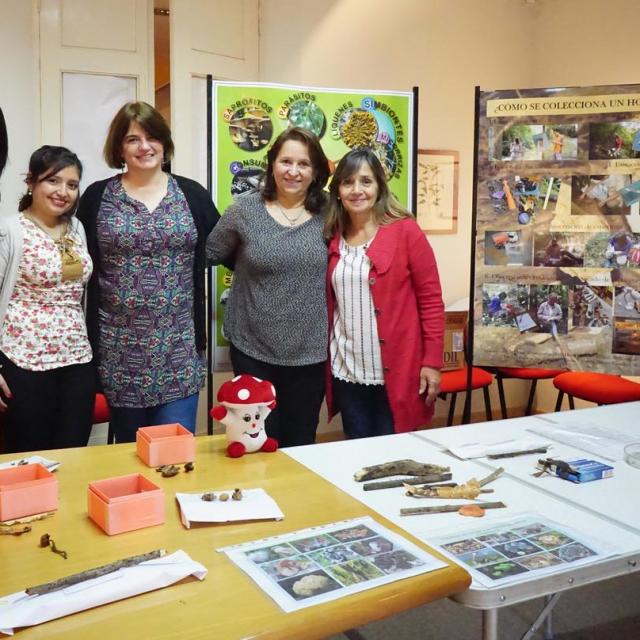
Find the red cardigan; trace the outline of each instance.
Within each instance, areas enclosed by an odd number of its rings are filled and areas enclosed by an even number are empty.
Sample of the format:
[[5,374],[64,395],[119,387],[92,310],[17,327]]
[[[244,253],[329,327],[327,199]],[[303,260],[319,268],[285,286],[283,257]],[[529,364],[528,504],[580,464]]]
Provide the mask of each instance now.
[[[396,432],[407,432],[430,423],[434,406],[426,407],[423,396],[419,395],[419,375],[422,365],[439,369],[443,366],[444,309],[438,271],[433,251],[424,233],[412,218],[405,218],[379,228],[373,241],[366,252],[371,262],[370,286],[377,322],[385,384]],[[330,240],[327,276],[327,290],[329,326],[333,325],[335,298],[331,278],[340,257],[339,251],[340,237],[338,233]],[[327,360],[327,402],[330,418],[337,413],[332,404],[331,363]]]

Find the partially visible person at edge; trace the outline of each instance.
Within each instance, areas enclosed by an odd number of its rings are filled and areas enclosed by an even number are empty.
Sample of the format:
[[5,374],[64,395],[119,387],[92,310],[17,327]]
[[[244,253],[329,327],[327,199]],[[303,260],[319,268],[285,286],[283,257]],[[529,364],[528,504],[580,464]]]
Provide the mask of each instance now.
[[324,391],[324,365],[327,355],[327,335],[326,300],[324,284],[327,256],[323,230],[326,196],[323,190],[329,175],[328,161],[316,136],[302,128],[290,128],[278,136],[268,152],[265,180],[261,192],[240,196],[227,210],[207,241],[207,256],[215,265],[235,254],[235,271],[231,291],[225,307],[224,330],[231,344],[230,355],[234,373],[251,375],[271,381],[276,388],[277,406],[267,419],[266,432],[284,447],[314,443]]
[[133,441],[138,427],[176,422],[195,432],[198,395],[205,381],[206,370],[204,354],[206,346],[205,301],[206,238],[220,217],[207,191],[195,181],[165,172],[162,166],[172,158],[174,147],[170,130],[162,115],[146,102],[133,102],[123,105],[110,124],[103,155],[109,167],[123,169],[122,173],[90,185],[82,195],[78,215],[86,227],[89,249],[96,268],[88,289],[87,317],[89,336],[97,356],[99,379],[111,409],[111,422],[117,442]]
[[19,214],[3,217],[0,223],[0,405],[4,452],[15,452],[83,446],[87,444],[90,434],[95,393],[92,352],[87,336],[82,300],[92,269],[83,227],[74,216],[77,207],[82,166],[77,156],[64,147],[43,146],[32,154],[26,179],[28,189],[18,205]]
[[3,112],[0,107],[0,177],[1,177],[7,162],[8,154],[8,137],[6,125]]
[[355,438],[410,431],[430,423],[439,389],[443,359],[444,309],[437,266],[431,246],[411,214],[400,206],[389,190],[382,165],[375,154],[365,147],[351,151],[341,160],[332,179],[325,234],[330,238],[327,284],[330,330],[330,357],[327,368],[327,401],[330,417],[340,410],[346,437]]

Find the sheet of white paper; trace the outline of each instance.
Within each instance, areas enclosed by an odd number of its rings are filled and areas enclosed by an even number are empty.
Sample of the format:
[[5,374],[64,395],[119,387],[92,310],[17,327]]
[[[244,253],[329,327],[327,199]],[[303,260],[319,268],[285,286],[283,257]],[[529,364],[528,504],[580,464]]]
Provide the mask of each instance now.
[[[283,519],[284,515],[274,499],[261,488],[242,490],[242,500],[232,500],[230,497],[234,489],[221,490],[213,492],[216,496],[215,501],[206,501],[202,500],[203,493],[176,493],[176,498],[180,506],[183,524],[189,529],[192,522],[223,522],[274,519]],[[227,493],[230,498],[226,501],[221,501],[218,496],[222,493]]]
[[172,554],[152,560],[64,589],[41,595],[28,596],[24,591],[0,597],[0,632],[12,636],[14,628],[34,625],[98,606],[168,586],[190,575],[202,581],[207,573],[207,569],[199,563],[194,561],[181,549]]
[[2,463],[0,463],[0,469],[15,467],[24,464],[32,464],[39,463],[52,472],[57,470],[61,463],[53,460],[48,459],[38,455],[30,456]]
[[470,459],[483,457],[488,455],[503,454],[531,450],[550,446],[549,440],[545,440],[540,438],[528,438],[524,437],[503,441],[490,443],[471,443],[448,447],[448,451],[457,457],[463,459]]
[[589,452],[612,461],[619,461],[624,459],[624,445],[637,441],[638,438],[592,422],[584,421],[565,421],[561,424],[554,424],[550,426],[537,426],[528,428],[527,430],[551,439]]

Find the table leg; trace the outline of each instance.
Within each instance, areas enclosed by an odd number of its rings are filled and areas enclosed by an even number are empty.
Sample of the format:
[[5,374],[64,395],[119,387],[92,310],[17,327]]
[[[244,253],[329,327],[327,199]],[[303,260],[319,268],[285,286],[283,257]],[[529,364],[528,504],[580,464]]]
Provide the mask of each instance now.
[[544,640],[553,640],[553,634],[551,616],[552,611],[561,594],[560,592],[555,594],[545,596],[545,605],[527,632],[522,636],[521,640],[532,640],[540,628],[544,623]]
[[488,609],[486,610],[482,610],[482,640],[498,640],[498,609]]
[[[552,619],[553,612],[550,608],[547,617],[545,621],[545,626],[543,636],[543,640],[553,640],[553,617]],[[545,606],[549,605],[552,599],[552,595],[546,595],[545,598]]]

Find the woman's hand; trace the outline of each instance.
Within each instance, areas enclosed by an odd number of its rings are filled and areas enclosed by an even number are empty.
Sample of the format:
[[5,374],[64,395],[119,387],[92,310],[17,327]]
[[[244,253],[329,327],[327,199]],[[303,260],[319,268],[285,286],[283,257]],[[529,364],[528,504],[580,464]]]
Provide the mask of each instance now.
[[427,406],[431,406],[435,401],[440,391],[440,387],[441,375],[440,370],[429,367],[422,367],[420,371],[420,384],[419,393],[421,396],[426,390],[425,402]]
[[0,373],[0,391],[3,393],[0,396],[0,412],[6,411],[7,407],[6,403],[4,401],[2,395],[6,398],[11,398],[12,395],[4,377]]

